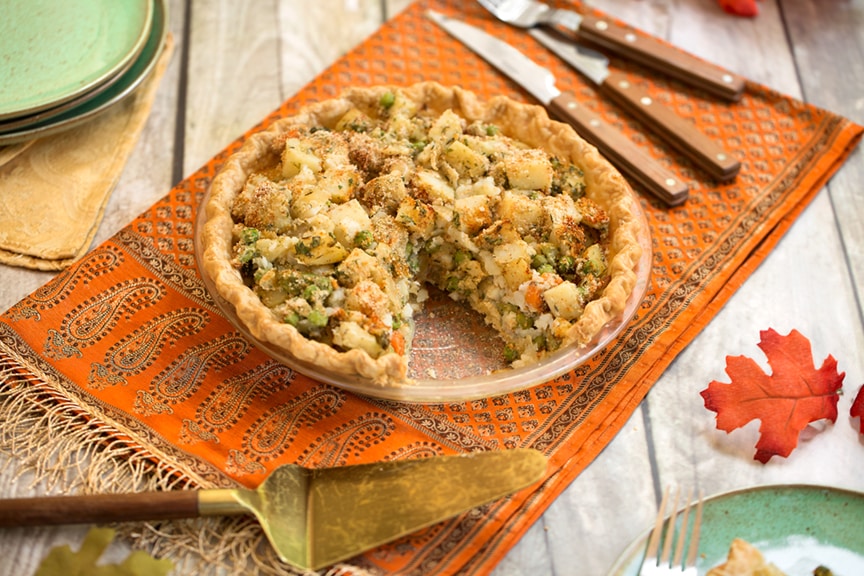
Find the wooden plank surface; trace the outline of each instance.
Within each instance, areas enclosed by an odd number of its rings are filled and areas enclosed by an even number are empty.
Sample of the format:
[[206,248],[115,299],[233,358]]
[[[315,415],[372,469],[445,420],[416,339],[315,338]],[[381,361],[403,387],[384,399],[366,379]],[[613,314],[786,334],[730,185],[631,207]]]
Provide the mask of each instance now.
[[[824,2],[817,0],[805,0],[798,2],[786,0],[784,15],[804,96],[807,101],[845,116],[860,124],[864,124],[864,1],[834,2],[827,10]],[[864,301],[864,185],[864,151],[859,147],[846,167],[831,182],[828,187],[843,246],[851,272],[852,284],[857,296],[859,314]]]
[[[788,461],[764,466],[752,460],[758,422],[731,436],[714,429],[713,413],[706,411],[698,393],[713,380],[726,381],[725,356],[743,354],[758,360],[764,358],[756,346],[760,329],[774,328],[783,334],[796,327],[812,339],[816,363],[829,354],[843,359],[840,369],[847,371],[847,386],[854,392],[864,377],[863,340],[860,313],[864,235],[864,205],[861,201],[862,155],[859,149],[830,185],[831,196],[821,193],[776,249],[705,330],[676,360],[614,441],[566,490],[497,568],[496,575],[567,574],[604,574],[629,542],[644,532],[653,520],[660,491],[667,485],[696,486],[708,494],[761,484],[798,482],[834,484],[862,490],[861,466],[837,467],[837,463],[861,462],[861,446],[855,432],[841,416],[831,433],[814,436]],[[864,123],[863,84],[850,85],[844,70],[855,70],[862,63],[861,2],[857,2],[857,20],[851,17],[849,3],[760,1],[761,15],[753,20],[726,16],[715,3],[680,0],[597,0],[591,4],[631,24],[774,89],[799,98],[821,93],[815,103]],[[831,44],[821,35],[803,31],[835,30]],[[841,399],[840,414],[848,414],[851,393]],[[817,82],[832,89],[821,92],[813,85]],[[839,52],[845,54],[838,63],[830,58]],[[786,20],[802,31],[787,30]],[[801,273],[819,269],[818,275]]]
[[[745,486],[785,482],[825,483],[864,490],[861,462],[863,446],[843,415],[829,432],[807,439],[792,458],[765,466],[752,461],[755,425],[728,436],[714,428],[713,414],[705,410],[698,394],[712,380],[726,381],[724,356],[742,354],[759,359],[758,332],[770,327],[784,333],[795,327],[812,340],[817,361],[832,353],[840,362],[850,392],[841,397],[841,415],[864,378],[864,336],[861,308],[864,277],[864,157],[859,149],[712,323],[680,355],[608,448],[573,482],[496,568],[496,576],[545,575],[603,575],[627,544],[645,530],[654,517],[658,492],[669,483],[700,487],[708,494]],[[405,0],[256,0],[252,2],[170,0],[170,24],[176,45],[174,57],[161,84],[150,120],[107,208],[95,242],[103,241],[165,194],[172,184],[198,167],[409,3]],[[593,5],[636,26],[772,88],[864,122],[864,1],[761,0],[759,18],[747,19],[726,15],[713,0],[593,0]],[[0,533],[0,574],[31,574],[50,546],[68,543],[77,548],[85,528],[57,527]],[[4,310],[49,279],[52,275],[0,266],[0,309]],[[18,472],[13,464],[0,472],[4,495],[31,495],[53,487],[32,486],[27,475],[12,482]],[[128,550],[120,544],[111,547],[108,559],[120,557]]]

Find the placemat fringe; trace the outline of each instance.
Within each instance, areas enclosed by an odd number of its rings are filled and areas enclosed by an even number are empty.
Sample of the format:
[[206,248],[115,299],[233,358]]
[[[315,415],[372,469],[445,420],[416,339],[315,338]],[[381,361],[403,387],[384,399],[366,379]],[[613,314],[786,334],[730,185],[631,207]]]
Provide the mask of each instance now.
[[[196,488],[196,481],[163,464],[143,447],[118,440],[118,429],[93,415],[85,413],[80,405],[34,374],[22,372],[20,364],[7,356],[0,359],[0,469],[5,470],[14,459],[15,466],[14,482],[27,481],[29,489],[41,485],[48,494],[85,494]],[[257,521],[251,517],[202,518],[158,523],[127,523],[113,526],[130,547],[147,551],[156,558],[171,558],[175,563],[173,574],[219,573],[227,576],[253,573],[271,576],[302,575],[279,561]],[[337,565],[320,574],[324,576],[372,576],[372,572],[346,565]]]

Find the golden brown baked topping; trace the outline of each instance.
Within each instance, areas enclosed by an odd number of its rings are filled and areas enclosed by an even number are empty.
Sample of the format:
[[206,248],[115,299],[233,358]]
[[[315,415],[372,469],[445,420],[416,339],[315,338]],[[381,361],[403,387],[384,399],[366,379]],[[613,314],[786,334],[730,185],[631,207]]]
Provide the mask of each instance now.
[[[413,317],[426,297],[429,283],[480,312],[508,344],[503,354],[516,365],[531,362],[560,347],[586,341],[621,308],[634,283],[633,268],[638,257],[629,191],[620,176],[574,134],[531,107],[500,99],[486,106],[461,90],[425,84],[405,89],[385,88],[357,90],[281,123],[250,142],[214,181],[205,234],[205,266],[221,294],[234,304],[255,335],[340,372],[357,372],[378,381],[404,379],[413,333]],[[590,303],[603,298],[603,307],[580,324]],[[517,111],[533,124],[522,125]]]

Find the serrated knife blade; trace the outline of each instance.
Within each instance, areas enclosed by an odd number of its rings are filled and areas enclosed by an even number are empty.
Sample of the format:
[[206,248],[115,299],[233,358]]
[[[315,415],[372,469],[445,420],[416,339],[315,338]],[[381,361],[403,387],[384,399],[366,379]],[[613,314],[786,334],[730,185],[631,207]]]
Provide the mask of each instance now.
[[596,147],[626,176],[638,182],[651,193],[670,205],[676,205],[685,201],[690,193],[686,183],[651,157],[625,136],[579,102],[572,94],[563,92],[557,88],[555,76],[552,72],[536,63],[514,47],[477,28],[459,20],[428,9],[426,15],[448,33],[516,82],[544,105],[552,116],[567,122],[584,138]]
[[687,156],[714,178],[723,181],[734,179],[740,170],[740,163],[714,141],[698,130],[695,124],[683,118],[653,98],[644,90],[629,80],[626,75],[609,69],[608,60],[603,54],[558,37],[552,32],[537,27],[528,31],[532,37],[564,61],[595,83],[602,94],[609,97],[664,140]]

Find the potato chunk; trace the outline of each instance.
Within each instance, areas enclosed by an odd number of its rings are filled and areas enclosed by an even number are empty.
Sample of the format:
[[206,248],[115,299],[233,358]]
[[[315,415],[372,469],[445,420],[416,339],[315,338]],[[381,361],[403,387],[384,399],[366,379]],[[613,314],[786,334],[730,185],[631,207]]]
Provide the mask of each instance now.
[[344,349],[361,349],[368,353],[371,357],[376,358],[383,353],[383,349],[379,344],[376,338],[355,322],[351,321],[344,321],[333,327],[333,343],[338,346]]
[[336,204],[331,207],[327,213],[331,221],[334,223],[333,232],[337,240],[346,248],[350,250],[355,247],[355,240],[358,234],[371,229],[371,222],[369,217],[359,202],[355,199],[353,199],[343,204]]
[[476,180],[485,174],[489,167],[489,160],[484,156],[476,152],[460,141],[456,140],[449,144],[445,150],[445,158],[450,165],[457,171],[461,178]]
[[399,204],[407,195],[406,187],[401,175],[395,171],[379,176],[368,181],[358,190],[357,197],[359,201],[371,211],[384,210],[392,213],[396,211]]
[[386,285],[389,275],[382,262],[373,256],[356,247],[348,255],[339,265],[337,269],[337,274],[340,279],[340,284],[347,287],[352,287],[363,280],[369,279],[375,282],[380,286]]
[[455,191],[445,179],[435,171],[427,170],[419,170],[412,181],[412,184],[418,192],[418,197],[422,198],[430,203],[436,203],[449,204],[455,199]]
[[578,286],[569,281],[565,281],[557,285],[544,291],[542,295],[545,302],[554,315],[569,320],[573,320],[577,319],[582,315],[583,309],[582,297]]
[[460,228],[470,235],[474,235],[484,228],[492,224],[493,218],[490,206],[490,197],[482,195],[475,195],[456,200],[454,204],[455,210],[459,215]]
[[526,149],[510,154],[505,160],[505,173],[512,188],[528,190],[536,190],[548,192],[553,178],[553,168],[547,156],[543,151],[534,149]]
[[345,259],[349,252],[336,240],[335,236],[329,233],[322,233],[318,231],[314,231],[301,237],[294,247],[297,259],[301,262],[307,265],[314,266],[338,263]]
[[451,110],[445,110],[435,121],[429,130],[429,138],[433,141],[445,145],[462,135],[463,131],[462,126],[463,120]]
[[423,236],[428,236],[432,231],[435,225],[436,216],[431,207],[409,196],[403,199],[397,212],[396,220],[408,228],[410,231]]
[[292,223],[290,208],[293,196],[292,190],[281,183],[274,182],[259,174],[252,174],[234,203],[232,214],[235,219],[244,222],[248,226],[262,230],[270,229],[278,232],[282,232],[290,227]]
[[498,209],[498,214],[500,218],[508,221],[517,229],[520,234],[526,234],[533,228],[542,224],[544,219],[545,214],[542,205],[523,194],[511,191],[505,191],[501,199]]
[[532,274],[530,264],[531,254],[529,245],[521,239],[498,246],[494,249],[493,254],[494,260],[501,268],[503,277],[507,285],[510,290],[517,290],[520,285],[532,278]]
[[312,146],[308,143],[296,138],[290,138],[285,142],[285,147],[282,153],[282,172],[284,177],[289,178],[295,176],[305,167],[314,173],[320,172],[322,168],[322,159],[316,155]]

